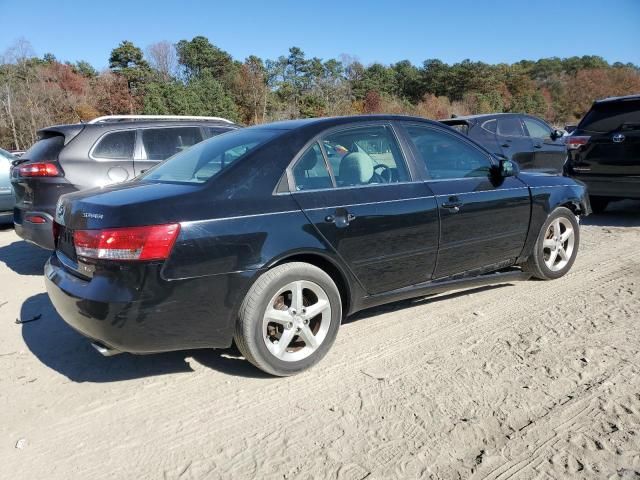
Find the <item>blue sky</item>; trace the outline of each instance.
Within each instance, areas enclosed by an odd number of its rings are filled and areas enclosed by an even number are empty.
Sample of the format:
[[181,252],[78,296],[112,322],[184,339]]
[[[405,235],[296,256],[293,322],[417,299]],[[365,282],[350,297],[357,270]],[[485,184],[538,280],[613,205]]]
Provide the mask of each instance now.
[[376,1],[322,0],[314,2],[296,1],[229,1],[101,0],[67,1],[0,0],[0,54],[20,36],[29,40],[38,56],[51,51],[61,60],[87,60],[99,69],[107,67],[109,53],[120,41],[126,39],[143,48],[156,41],[165,40],[173,42],[202,34],[240,61],[252,53],[264,58],[276,58],[294,45],[302,48],[307,55],[328,58],[346,54],[354,55],[366,64],[376,61],[389,64],[406,58],[418,65],[426,58],[439,58],[450,63],[468,58],[493,63],[557,56],[562,57],[590,54],[600,55],[611,62],[618,61],[640,64],[640,0],[581,1],[559,0],[522,0]]

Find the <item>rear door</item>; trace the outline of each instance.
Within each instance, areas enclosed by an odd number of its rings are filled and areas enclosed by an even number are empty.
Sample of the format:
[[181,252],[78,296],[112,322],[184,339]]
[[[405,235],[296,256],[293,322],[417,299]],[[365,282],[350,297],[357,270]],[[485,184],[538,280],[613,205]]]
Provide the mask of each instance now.
[[478,270],[491,270],[512,264],[522,251],[528,230],[530,215],[530,196],[528,187],[516,177],[511,177],[496,179],[491,173],[492,161],[487,153],[465,139],[449,131],[428,125],[407,122],[404,126],[406,133],[427,170],[429,178],[426,183],[436,195],[441,221],[438,259],[434,278],[441,278]]
[[523,124],[519,116],[515,115],[504,115],[497,118],[496,127],[496,139],[502,151],[502,155],[506,158],[516,161],[522,168],[527,170],[534,169],[534,164],[533,143],[530,137],[527,136],[524,130]]
[[590,135],[589,142],[581,151],[575,167],[579,167],[581,174],[586,175],[615,176],[619,175],[634,176],[640,175],[640,100],[634,99],[625,101],[617,101],[596,103],[591,110],[580,123],[578,135]]
[[134,167],[135,175],[139,174],[171,156],[184,150],[204,139],[203,131],[201,127],[197,126],[172,126],[168,127],[146,128],[140,130],[140,155],[134,162]]
[[428,281],[433,276],[438,244],[438,216],[436,200],[428,188],[407,163],[394,129],[390,123],[374,122],[336,128],[319,137],[302,151],[289,170],[290,188],[293,196],[312,224],[350,268],[370,295]]

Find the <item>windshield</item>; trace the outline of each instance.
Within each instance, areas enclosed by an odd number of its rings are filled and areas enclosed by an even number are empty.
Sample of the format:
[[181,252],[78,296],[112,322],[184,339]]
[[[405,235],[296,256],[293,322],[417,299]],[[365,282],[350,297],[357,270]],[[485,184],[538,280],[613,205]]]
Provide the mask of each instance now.
[[578,128],[589,131],[601,133],[605,133],[620,129],[625,124],[636,124],[640,123],[640,101],[635,100],[631,101],[605,102],[599,104],[595,104],[589,112],[588,112],[580,123]]
[[139,176],[138,180],[149,181],[160,181],[190,183],[204,183],[230,165],[243,157],[260,145],[282,132],[278,130],[259,129],[249,128],[234,131],[214,137],[206,141],[197,144],[182,152],[178,153]]
[[53,161],[57,160],[59,153],[63,149],[65,137],[62,135],[54,134],[56,135],[41,138],[35,143],[22,155],[21,159],[35,161]]

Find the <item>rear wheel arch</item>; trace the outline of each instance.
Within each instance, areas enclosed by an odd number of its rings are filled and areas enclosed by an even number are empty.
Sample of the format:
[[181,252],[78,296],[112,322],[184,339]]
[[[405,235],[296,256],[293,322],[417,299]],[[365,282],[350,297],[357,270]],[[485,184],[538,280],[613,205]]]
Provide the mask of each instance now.
[[326,256],[319,253],[304,252],[292,254],[278,259],[267,266],[270,269],[283,264],[294,262],[301,262],[310,264],[319,268],[329,275],[336,285],[340,294],[342,306],[343,318],[347,315],[354,303],[352,296],[353,293],[348,280],[346,272],[332,260]]

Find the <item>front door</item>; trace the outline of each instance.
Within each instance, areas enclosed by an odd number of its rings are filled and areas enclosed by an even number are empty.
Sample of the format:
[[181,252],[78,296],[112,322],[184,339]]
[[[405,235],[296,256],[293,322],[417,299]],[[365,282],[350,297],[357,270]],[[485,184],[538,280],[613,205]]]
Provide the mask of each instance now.
[[426,168],[430,179],[426,183],[436,196],[441,219],[440,244],[434,279],[441,278],[476,270],[511,265],[521,252],[528,232],[530,213],[530,196],[528,187],[516,177],[509,177],[496,180],[492,170],[492,161],[485,152],[461,136],[437,127],[406,123],[405,130]]
[[431,280],[434,269],[438,244],[438,215],[436,199],[423,182],[413,181],[390,124],[374,123],[356,127],[342,127],[327,134],[305,150],[291,169],[294,197],[312,225],[342,258],[370,295]]
[[559,173],[563,171],[563,167],[567,157],[567,151],[566,146],[562,137],[554,137],[552,128],[540,120],[525,116],[523,119],[527,132],[532,141],[534,152],[533,168],[529,169],[542,172],[551,173]]

